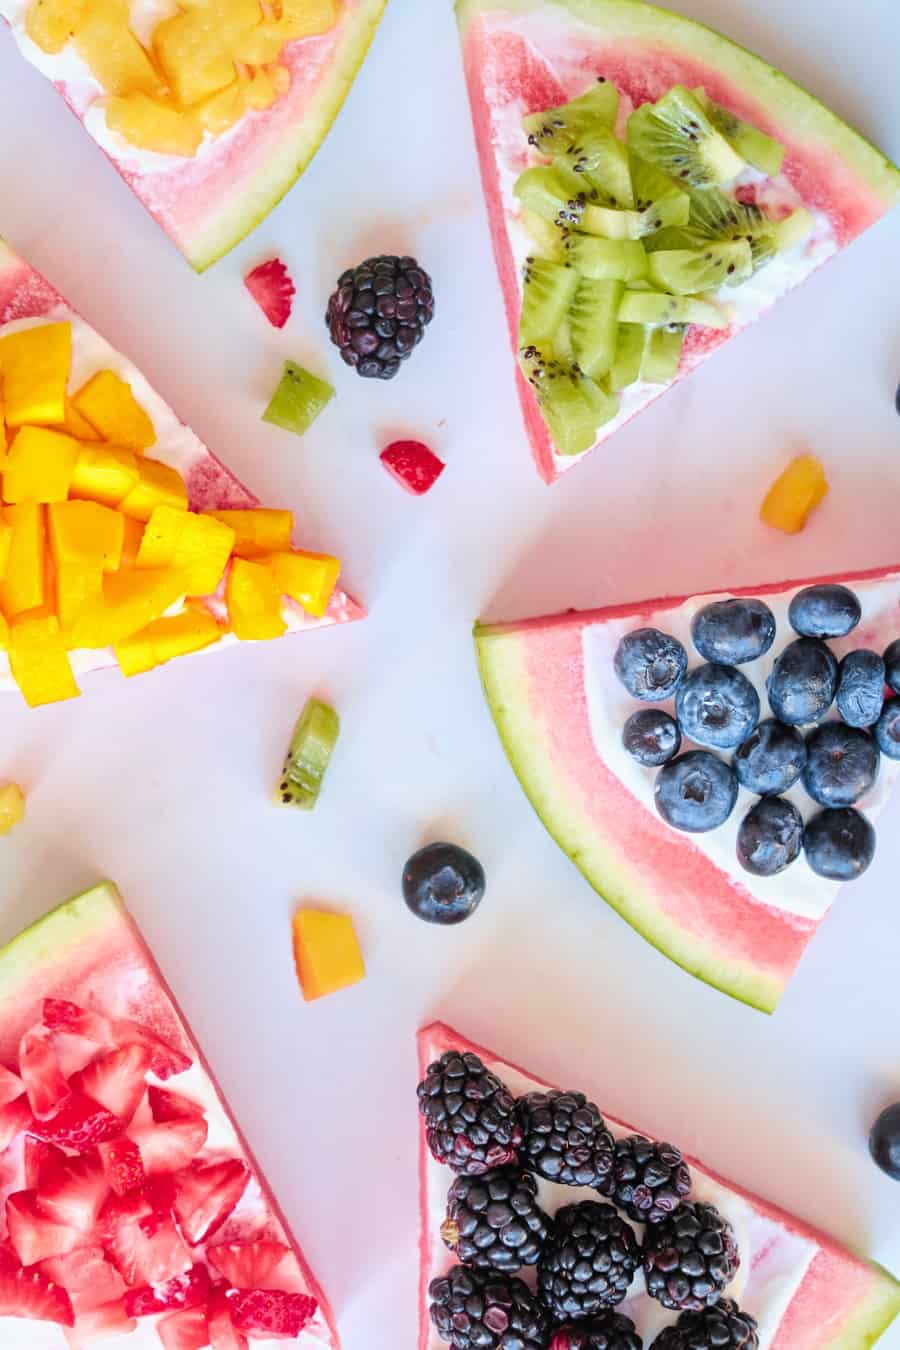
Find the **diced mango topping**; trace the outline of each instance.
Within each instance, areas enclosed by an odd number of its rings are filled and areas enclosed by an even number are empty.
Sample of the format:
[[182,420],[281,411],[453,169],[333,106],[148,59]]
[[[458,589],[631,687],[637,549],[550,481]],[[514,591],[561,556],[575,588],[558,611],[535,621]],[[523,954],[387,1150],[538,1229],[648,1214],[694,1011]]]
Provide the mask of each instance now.
[[226,87],[235,77],[235,60],[241,44],[261,21],[260,0],[205,0],[158,24],[153,35],[154,53],[170,87],[182,107],[188,107]]
[[146,523],[158,505],[167,505],[186,511],[188,503],[187,489],[184,480],[176,470],[161,462],[148,457],[138,456],[136,462],[138,482],[119,503],[120,511]]
[[72,345],[71,324],[66,321],[23,329],[0,338],[0,377],[2,381],[6,427],[20,427],[28,423],[58,425],[64,421],[67,382],[70,374]]
[[151,419],[135,398],[130,385],[110,370],[101,370],[91,377],[72,399],[73,407],[94,429],[101,439],[135,451],[141,451],[155,444],[156,432]]
[[25,27],[28,37],[45,52],[53,54],[61,51],[87,12],[88,0],[34,0],[26,12]]
[[295,913],[293,920],[293,945],[295,964],[304,1000],[312,1001],[362,981],[366,974],[364,962],[352,921],[349,916],[302,908]]
[[190,578],[187,594],[195,596],[209,595],[217,590],[233,549],[236,534],[229,526],[209,517],[163,505],[155,508],[146,526],[137,558],[137,567],[173,566],[187,570]]
[[129,6],[127,0],[89,0],[87,11],[76,25],[74,36],[75,48],[108,95],[126,95],[135,91],[151,94],[161,91],[164,81],[151,59],[129,26]]
[[64,431],[78,440],[91,442],[103,439],[87,419],[78,411],[71,399],[67,397],[65,403],[64,419],[59,429]]
[[230,527],[235,533],[234,553],[238,558],[256,559],[271,553],[290,549],[293,526],[293,516],[291,511],[266,508],[209,511],[204,513]]
[[0,608],[7,619],[42,605],[44,600],[45,517],[43,506],[32,502],[3,508],[3,520],[13,529],[7,564],[0,588]]
[[0,834],[7,834],[25,817],[25,798],[20,786],[15,783],[8,783],[0,787]]
[[82,443],[74,469],[70,491],[71,497],[96,501],[114,507],[118,506],[138,486],[139,480],[137,457],[133,451],[115,446]]
[[203,139],[204,125],[198,118],[184,113],[170,102],[160,97],[154,98],[138,90],[122,96],[109,98],[106,109],[106,120],[110,129],[120,134],[133,145],[162,154],[190,158],[195,155]]
[[13,533],[12,525],[0,519],[0,581],[5,575],[10,555]]
[[146,528],[144,523],[129,517],[123,517],[123,545],[121,562],[120,566],[124,569],[136,566],[137,558]]
[[210,612],[199,606],[184,609],[180,614],[158,619],[137,633],[115,645],[114,649],[123,674],[130,677],[144,672],[177,657],[201,650],[219,641],[222,635],[222,630]]
[[13,619],[9,625],[8,652],[11,671],[28,705],[32,707],[79,696],[80,691],[76,683],[58,621],[55,615],[32,614],[24,613]]
[[121,571],[104,577],[101,597],[85,607],[73,626],[71,646],[90,648],[112,646],[137,632],[162,615],[184,596],[187,578],[183,572],[170,568]]
[[121,565],[126,520],[119,512],[95,502],[83,500],[72,500],[48,506],[48,526],[51,551],[58,568],[61,564],[72,563],[97,566],[101,572],[115,572]]
[[761,519],[769,525],[788,533],[795,533],[802,530],[810,513],[822,500],[830,488],[822,465],[815,455],[807,454],[794,458],[771,486],[763,502],[760,512]]
[[72,645],[71,636],[77,621],[89,607],[95,607],[102,601],[103,587],[103,570],[100,564],[88,562],[68,562],[56,563],[55,572],[56,611],[65,640]]
[[283,617],[280,593],[268,568],[261,564],[235,558],[231,565],[226,585],[226,601],[231,629],[239,640],[266,640],[282,636],[288,627]]
[[79,452],[79,443],[70,436],[45,427],[24,426],[18,432],[6,457],[3,473],[3,497],[6,502],[14,504],[29,502],[64,502],[68,496]]
[[324,616],[337,582],[341,565],[338,559],[326,555],[297,551],[272,553],[265,560],[280,593],[294,599],[307,612],[319,618]]

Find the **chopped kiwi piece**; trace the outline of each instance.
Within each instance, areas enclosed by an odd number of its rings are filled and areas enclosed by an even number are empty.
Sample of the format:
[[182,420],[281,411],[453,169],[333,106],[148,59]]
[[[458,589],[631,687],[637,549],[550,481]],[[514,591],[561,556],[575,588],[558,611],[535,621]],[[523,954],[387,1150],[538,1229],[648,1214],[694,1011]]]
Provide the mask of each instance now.
[[263,415],[263,420],[299,435],[304,434],[335,395],[333,387],[292,361],[285,361],[281,379]]
[[689,228],[702,238],[720,243],[743,238],[750,244],[755,270],[771,260],[775,251],[775,226],[756,205],[741,203],[714,189],[691,192],[691,208]]
[[610,388],[614,391],[620,391],[639,379],[648,332],[642,325],[619,323],[617,327],[617,339],[614,357],[609,375]]
[[573,233],[565,241],[566,255],[577,271],[583,275],[598,280],[619,280],[630,282],[641,280],[647,276],[647,257],[641,242],[631,240],[614,240]]
[[672,326],[663,328],[653,328],[648,331],[640,371],[640,378],[649,383],[667,383],[674,379],[678,372],[685,335],[684,326]]
[[646,291],[626,290],[620,306],[619,317],[622,323],[636,323],[653,326],[694,323],[719,330],[728,326],[727,317],[712,304],[690,297],[675,296],[656,291]]
[[280,804],[295,806],[305,810],[313,809],[320,793],[322,782],[339,734],[339,719],[335,710],[315,697],[307,701],[293,734],[276,794],[276,799]]
[[744,169],[744,161],[715,128],[696,98],[684,86],[676,85],[654,104],[644,104],[628,118],[627,137],[629,149],[636,155],[658,166],[675,180],[699,187],[707,187],[729,181]]
[[782,144],[711,100],[703,88],[692,91],[712,124],[741,158],[754,168],[770,177],[776,177],[781,173],[786,149]]
[[578,273],[570,266],[536,258],[529,258],[525,266],[523,297],[519,325],[519,346],[524,347],[552,340],[559,325],[566,315],[578,284]]
[[524,375],[534,389],[557,453],[565,456],[581,454],[593,446],[599,422],[592,391],[588,391],[589,382],[575,366],[542,349],[528,347],[521,353],[520,362]]
[[554,261],[564,261],[564,231],[550,221],[523,206],[518,219],[536,248],[536,252],[542,257]]
[[607,373],[611,366],[615,355],[618,321],[618,310],[624,290],[623,281],[583,278],[578,281],[568,313],[569,338],[574,357],[584,374],[593,380]]
[[572,343],[571,331],[568,318],[565,318],[558,327],[552,343],[552,352],[557,359],[570,365],[575,363],[575,356]]
[[618,93],[614,85],[600,78],[586,93],[564,105],[528,115],[523,119],[522,126],[530,144],[543,154],[551,156],[564,152],[585,129],[599,124],[612,130],[616,121],[619,100]]
[[570,169],[561,159],[551,166],[539,165],[528,168],[518,177],[513,190],[524,208],[559,227],[577,226],[581,221],[590,192],[599,195],[592,187]]
[[808,237],[815,227],[815,220],[811,213],[805,208],[801,207],[797,209],[784,219],[774,225],[775,246],[779,252],[792,247]]
[[596,427],[604,425],[613,419],[619,412],[620,402],[618,394],[610,392],[605,379],[599,381],[584,379],[582,387],[585,395],[594,412]]
[[587,204],[583,209],[580,228],[589,233],[612,239],[640,239],[666,227],[686,225],[689,219],[690,201],[686,194],[677,194],[654,203],[650,208],[640,210],[611,208]]
[[733,242],[717,244],[711,243],[700,249],[681,249],[653,251],[648,258],[649,280],[661,290],[678,295],[692,295],[704,290],[714,290],[724,283],[737,284],[751,275],[753,270],[751,248],[745,239]]
[[670,178],[656,165],[642,159],[629,150],[629,160],[635,203],[637,209],[645,209],[658,202],[673,196],[685,195],[685,189]]
[[583,176],[599,189],[606,203],[611,206],[632,207],[634,202],[628,153],[624,143],[609,129],[596,125],[587,129],[561,157],[562,162],[575,173]]

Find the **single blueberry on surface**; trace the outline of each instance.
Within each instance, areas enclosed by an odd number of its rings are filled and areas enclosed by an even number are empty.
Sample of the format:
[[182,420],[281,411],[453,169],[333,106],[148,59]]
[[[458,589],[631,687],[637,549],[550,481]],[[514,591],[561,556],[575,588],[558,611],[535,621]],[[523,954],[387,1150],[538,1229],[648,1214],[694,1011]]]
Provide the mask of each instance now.
[[762,720],[736,751],[733,764],[739,783],[748,790],[761,796],[783,793],[797,782],[806,763],[807,751],[805,739],[796,727],[788,726],[774,718]]
[[885,665],[885,680],[894,693],[900,694],[900,639],[896,639],[890,643],[883,653],[883,657]]
[[662,709],[649,708],[638,710],[627,719],[623,731],[622,740],[624,748],[640,764],[652,767],[658,767],[672,759],[679,751],[681,744],[681,734],[675,719]]
[[402,887],[405,903],[414,914],[427,922],[445,925],[457,924],[468,918],[478,907],[485,892],[485,876],[482,866],[470,853],[458,846],[446,843],[433,843],[416,852],[407,862],[403,870]]
[[799,811],[788,799],[777,796],[766,796],[756,803],[743,818],[738,830],[736,851],[739,862],[749,872],[758,876],[774,876],[790,865],[800,855],[803,838],[803,821]]
[[820,720],[832,704],[837,689],[838,667],[836,659],[825,643],[813,638],[803,637],[791,642],[778,657],[766,683],[770,707],[776,718],[789,725],[807,724]]
[[900,1101],[890,1105],[883,1110],[872,1125],[869,1136],[869,1147],[871,1156],[879,1168],[894,1180],[900,1181]]
[[675,828],[689,832],[704,832],[720,826],[732,812],[737,797],[738,783],[733,771],[724,761],[706,750],[688,751],[662,767],[656,777],[654,797],[657,810],[664,820]]
[[804,832],[804,850],[807,861],[812,870],[826,879],[844,881],[855,879],[867,869],[875,853],[875,831],[868,819],[856,809],[850,808],[826,809],[818,813],[807,822]]
[[796,594],[790,602],[788,613],[789,623],[800,636],[824,638],[845,636],[857,626],[861,617],[861,608],[858,598],[848,588],[838,584],[821,584],[805,588]]
[[850,651],[840,662],[836,698],[837,709],[844,722],[850,726],[860,728],[872,726],[878,719],[883,705],[885,675],[885,662],[876,652],[866,649]]
[[748,679],[736,667],[709,662],[689,672],[679,688],[676,697],[676,714],[683,735],[701,745],[717,748],[734,748],[745,740],[758,722],[760,710],[759,695]]
[[882,711],[874,728],[874,732],[877,744],[881,752],[890,759],[900,759],[900,698],[890,697],[885,702]]
[[758,599],[731,598],[706,604],[693,618],[691,628],[692,641],[697,650],[706,661],[735,665],[758,659],[771,648],[776,632],[776,619],[768,606]]
[[838,721],[829,721],[816,728],[807,739],[807,761],[803,773],[803,784],[810,796],[819,804],[828,807],[847,807],[852,805],[872,787],[878,774],[880,756],[877,744],[871,735],[865,730],[848,726]]
[[619,643],[614,656],[614,667],[617,677],[632,696],[643,701],[662,701],[674,695],[687,669],[687,654],[682,644],[675,638],[652,628],[643,628],[625,635]]

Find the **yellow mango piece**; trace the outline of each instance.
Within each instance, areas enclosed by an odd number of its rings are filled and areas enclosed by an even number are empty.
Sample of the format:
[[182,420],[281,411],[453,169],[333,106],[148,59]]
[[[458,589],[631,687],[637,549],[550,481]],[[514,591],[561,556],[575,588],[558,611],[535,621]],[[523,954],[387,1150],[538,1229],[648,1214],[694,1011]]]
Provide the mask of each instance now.
[[281,67],[272,67],[272,73],[262,70],[255,71],[246,91],[246,100],[248,107],[259,111],[263,111],[272,106],[277,100],[279,93],[273,71]]
[[63,424],[65,415],[66,388],[70,373],[72,347],[71,324],[67,321],[23,329],[0,338],[0,375],[2,379],[6,426],[11,429],[28,423],[54,425]]
[[120,568],[130,568],[135,566],[142,541],[145,528],[144,523],[129,517],[123,516],[123,544]]
[[364,962],[352,921],[349,916],[302,908],[295,913],[292,924],[294,960],[304,1000],[312,1001],[362,981],[366,974]]
[[12,673],[28,705],[32,707],[76,697],[80,694],[56,616],[24,613],[13,619],[9,626],[9,660]]
[[44,615],[52,614],[57,615],[57,573],[55,561],[49,549],[45,546],[43,561],[43,591],[44,599],[42,604],[39,608],[39,612]]
[[95,442],[103,439],[95,429],[77,409],[71,399],[67,397],[65,405],[64,416],[60,429],[77,439],[81,441]]
[[122,673],[127,679],[150,671],[158,664],[153,651],[152,643],[146,635],[149,630],[145,629],[130,637],[125,638],[113,645],[113,650]]
[[110,98],[106,106],[106,122],[110,129],[120,134],[133,145],[162,154],[189,158],[194,156],[202,143],[204,126],[196,117],[159,98],[153,98],[142,92],[136,91],[124,96]]
[[222,522],[234,530],[236,536],[233,551],[237,557],[251,559],[258,558],[269,553],[290,549],[293,526],[293,516],[290,511],[266,508],[209,511],[204,513]]
[[138,483],[119,504],[119,508],[123,513],[144,522],[148,522],[156,506],[165,504],[186,511],[188,504],[187,490],[184,480],[176,470],[161,462],[147,457],[137,456],[136,461]]
[[77,620],[87,609],[101,601],[103,590],[103,570],[101,565],[94,563],[63,562],[56,564],[55,594],[56,600],[56,611],[65,639],[70,636]]
[[282,22],[291,39],[297,39],[325,32],[333,28],[340,18],[340,0],[281,0],[281,16]]
[[74,41],[78,52],[108,95],[121,96],[137,91],[149,94],[160,91],[163,82],[150,57],[131,30],[129,24],[129,8],[127,0],[89,0],[87,11],[75,27]]
[[10,555],[13,535],[13,529],[11,525],[5,521],[0,521],[0,580],[5,576]]
[[296,550],[271,554],[265,560],[280,593],[289,596],[315,617],[323,617],[336,585],[341,566],[340,560],[330,556]]
[[141,451],[153,445],[157,438],[152,420],[134,397],[130,384],[109,370],[100,370],[71,398],[75,409],[92,426],[102,439],[132,450]]
[[210,612],[200,606],[185,609],[182,613],[158,619],[133,636],[116,645],[114,649],[122,672],[127,676],[136,675],[175,658],[201,650],[219,641],[222,635],[222,630]]
[[0,614],[0,649],[4,650],[8,650],[8,623],[4,615]]
[[104,577],[101,598],[85,607],[73,626],[71,637],[71,646],[90,648],[112,646],[133,635],[161,616],[185,594],[186,576],[175,568],[120,571]]
[[96,501],[109,506],[117,506],[137,487],[139,480],[137,457],[133,451],[116,446],[81,444],[70,487],[70,497]]
[[79,451],[79,443],[67,435],[45,427],[25,426],[19,431],[6,457],[3,473],[3,497],[6,502],[14,504],[26,502],[61,502],[66,500],[72,480]]
[[760,512],[761,519],[769,525],[790,534],[798,532],[803,528],[810,513],[821,501],[829,490],[823,466],[813,454],[807,454],[794,458],[771,486],[763,502]]
[[45,512],[43,506],[35,503],[4,507],[2,514],[4,522],[12,527],[12,536],[5,574],[0,585],[0,608],[7,619],[42,605],[44,601]]
[[146,526],[137,559],[137,567],[173,566],[187,570],[190,577],[188,594],[198,596],[213,594],[219,585],[234,546],[235,532],[223,523],[205,516],[165,506],[155,508]]
[[0,789],[0,834],[4,835],[8,833],[25,817],[25,797],[19,785],[15,783],[6,783]]
[[103,572],[115,572],[121,564],[124,535],[125,518],[115,510],[92,501],[72,500],[49,505],[47,512],[50,549],[57,566],[66,563],[95,566]]
[[230,628],[239,640],[264,640],[280,637],[287,631],[287,625],[282,614],[281,597],[270,572],[264,565],[236,558],[232,563],[226,584],[226,599]]
[[29,38],[46,53],[54,54],[61,51],[86,13],[88,0],[31,0],[25,16],[25,29]]
[[8,446],[5,418],[5,407],[1,394],[0,396],[0,468],[1,470],[5,461]]
[[262,19],[260,23],[244,37],[242,37],[236,49],[236,56],[244,64],[255,67],[265,66],[276,61],[286,43],[289,39],[287,29],[279,19]]
[[232,83],[236,76],[235,59],[241,40],[261,22],[259,0],[209,0],[203,4],[191,7],[157,25],[153,37],[154,53],[179,104],[185,108],[198,103]]
[[232,83],[198,104],[193,111],[200,126],[214,136],[220,135],[238,122],[247,110],[246,93],[248,81],[235,79]]

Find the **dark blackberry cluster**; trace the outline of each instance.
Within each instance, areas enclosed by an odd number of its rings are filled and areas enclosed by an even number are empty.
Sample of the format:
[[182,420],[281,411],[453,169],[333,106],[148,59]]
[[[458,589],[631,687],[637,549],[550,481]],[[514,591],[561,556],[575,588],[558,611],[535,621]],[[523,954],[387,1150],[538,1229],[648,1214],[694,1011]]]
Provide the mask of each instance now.
[[611,1194],[613,1182],[614,1140],[596,1106],[578,1092],[547,1091],[530,1093],[519,1100],[517,1110],[522,1132],[520,1155],[522,1164],[546,1179],[561,1184],[593,1187],[605,1195]]
[[342,274],[328,303],[326,319],[332,341],[339,349],[342,359],[362,376],[387,380],[393,378],[421,340],[434,315],[434,298],[430,277],[412,257],[383,256],[370,258]]
[[516,1161],[521,1138],[521,1129],[516,1118],[514,1098],[496,1076],[488,1071],[477,1056],[449,1051],[429,1067],[418,1089],[420,1111],[425,1121],[428,1146],[436,1159],[463,1174],[475,1176]]
[[507,1166],[476,1177],[462,1175],[456,1178],[449,1192],[446,1219],[441,1229],[442,1239],[463,1264],[476,1268],[511,1273],[537,1263],[551,1228],[551,1221],[538,1204],[536,1178],[515,1166]]
[[548,1327],[547,1313],[521,1279],[497,1273],[486,1273],[456,1265],[446,1275],[432,1281],[429,1287],[430,1315],[439,1336],[458,1350],[545,1350]]
[[642,1350],[642,1341],[631,1319],[620,1313],[607,1311],[591,1319],[557,1328],[551,1337],[547,1350]]
[[664,1142],[655,1143],[638,1134],[615,1141],[614,1186],[611,1198],[635,1222],[655,1224],[667,1217],[687,1198],[691,1188],[691,1176],[680,1151],[671,1144]]
[[641,1260],[640,1248],[633,1230],[618,1214],[613,1205],[584,1201],[561,1208],[555,1216],[553,1235],[545,1247],[538,1265],[538,1294],[556,1321],[578,1320],[612,1307],[624,1300]]
[[653,1345],[653,1350],[758,1350],[759,1344],[758,1327],[755,1319],[740,1309],[734,1300],[722,1298],[717,1304],[700,1312],[683,1312],[675,1325],[665,1328]]
[[724,1289],[736,1274],[740,1261],[732,1227],[713,1205],[702,1203],[684,1203],[670,1216],[647,1228],[644,1239],[643,1260],[647,1291],[667,1308],[678,1311],[700,1311],[716,1303]]

